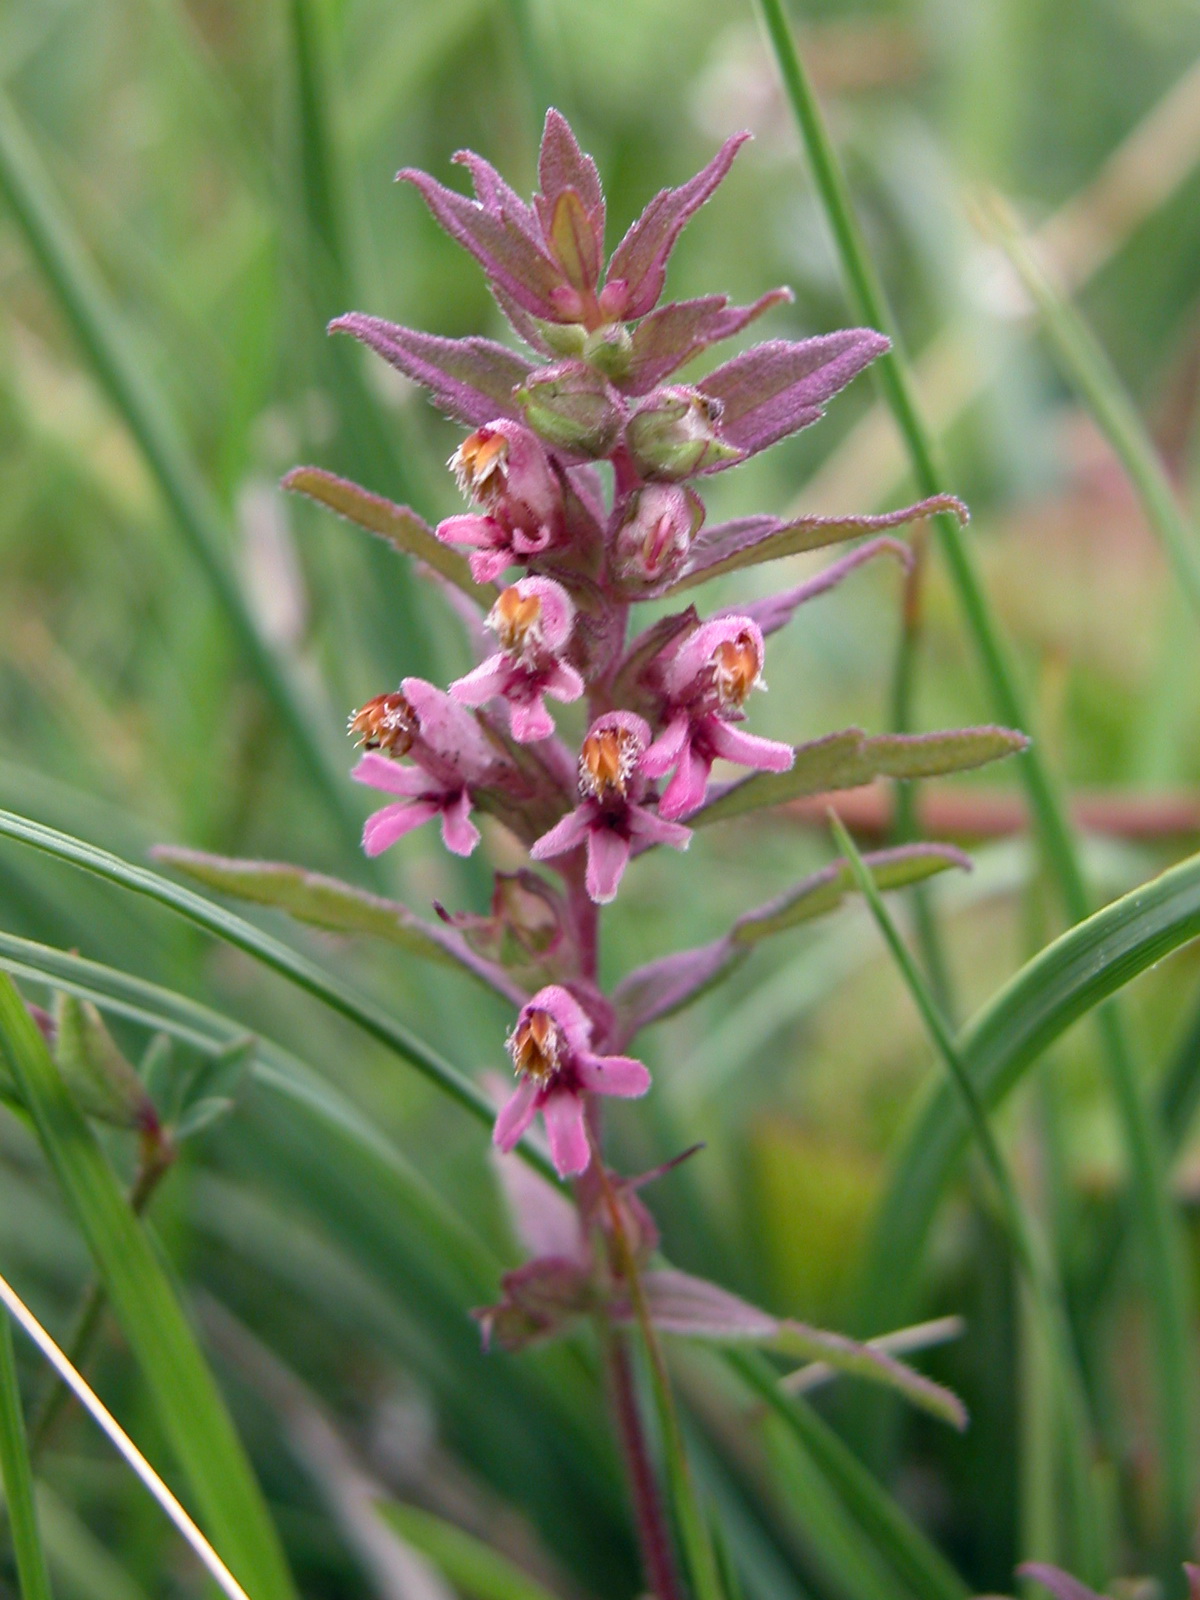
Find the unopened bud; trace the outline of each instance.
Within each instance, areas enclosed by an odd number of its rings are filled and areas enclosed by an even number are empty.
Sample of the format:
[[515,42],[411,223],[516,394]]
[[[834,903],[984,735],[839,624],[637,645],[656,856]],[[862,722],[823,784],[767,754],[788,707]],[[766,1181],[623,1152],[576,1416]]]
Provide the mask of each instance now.
[[59,1070],[83,1112],[118,1127],[147,1129],[158,1126],[156,1111],[137,1072],[120,1051],[93,1003],[62,994],[56,996],[54,1054]]
[[658,390],[647,399],[628,424],[627,439],[634,462],[643,475],[654,478],[683,479],[721,463],[738,459],[743,453],[724,442],[719,436],[720,402],[691,388],[677,386]]
[[584,362],[569,360],[535,371],[515,393],[524,410],[528,423],[540,437],[553,446],[588,456],[603,457],[609,452],[616,438],[622,419],[621,410],[602,372]]
[[636,590],[656,587],[681,570],[691,543],[703,520],[704,508],[698,496],[676,484],[651,483],[636,493],[625,521],[617,532],[614,550],[614,566],[625,587]]
[[590,365],[613,380],[619,380],[627,376],[631,364],[632,352],[632,339],[628,329],[623,323],[611,323],[599,327],[587,336],[583,349],[583,357]]

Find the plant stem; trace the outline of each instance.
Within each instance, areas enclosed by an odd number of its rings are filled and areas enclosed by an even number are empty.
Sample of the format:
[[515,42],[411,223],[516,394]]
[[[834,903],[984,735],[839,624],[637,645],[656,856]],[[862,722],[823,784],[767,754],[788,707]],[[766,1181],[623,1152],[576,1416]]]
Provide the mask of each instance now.
[[0,1307],[0,1476],[3,1482],[8,1520],[17,1569],[22,1600],[52,1600],[42,1540],[39,1533],[33,1494],[32,1472],[21,1407],[11,1328],[8,1314]]
[[637,1399],[627,1339],[605,1322],[602,1337],[609,1374],[613,1411],[625,1459],[647,1580],[657,1600],[682,1600],[682,1592],[676,1572],[670,1534],[659,1488],[650,1457]]
[[[1097,1013],[1107,1071],[1122,1126],[1146,1257],[1155,1346],[1159,1437],[1164,1460],[1170,1550],[1163,1567],[1177,1583],[1179,1563],[1190,1549],[1193,1497],[1193,1381],[1191,1372],[1189,1295],[1158,1129],[1137,1075],[1120,1010],[1110,1004]],[[945,492],[931,439],[918,410],[910,374],[882,286],[860,234],[844,176],[792,37],[781,0],[757,0],[839,253],[854,313],[891,337],[893,346],[875,364],[878,381],[905,441],[920,494]],[[943,514],[936,519],[939,544],[987,679],[996,713],[1004,722],[1031,732],[1033,723],[974,561],[955,519]],[[1045,855],[1053,871],[1071,923],[1087,918],[1091,900],[1058,790],[1035,742],[1018,760]]]

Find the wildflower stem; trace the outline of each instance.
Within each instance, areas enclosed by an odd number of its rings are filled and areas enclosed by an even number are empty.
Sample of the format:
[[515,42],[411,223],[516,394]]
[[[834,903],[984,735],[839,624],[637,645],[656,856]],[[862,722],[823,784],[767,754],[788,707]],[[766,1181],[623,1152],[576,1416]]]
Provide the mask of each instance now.
[[620,1206],[594,1134],[589,1125],[593,1161],[610,1223],[619,1272],[627,1287],[634,1315],[645,1346],[671,1496],[696,1600],[724,1600],[715,1555],[691,1477],[665,1357],[649,1311],[634,1250],[626,1232]]
[[[1189,1294],[1159,1131],[1136,1071],[1121,1010],[1107,1005],[1097,1015],[1105,1061],[1131,1167],[1131,1184],[1141,1227],[1155,1342],[1159,1434],[1165,1472],[1170,1551],[1163,1568],[1175,1579],[1178,1562],[1190,1547],[1193,1497],[1194,1382],[1191,1370]],[[855,313],[892,338],[892,346],[875,364],[878,380],[905,442],[921,494],[943,492],[944,479],[935,459],[932,439],[919,412],[910,374],[883,289],[860,234],[845,179],[792,37],[781,0],[757,0],[834,237]],[[986,676],[997,715],[1005,723],[1030,731],[1033,722],[971,553],[954,518],[940,514],[935,523],[948,571]],[[1088,918],[1091,899],[1061,797],[1035,742],[1019,761],[1044,854],[1072,924]]]
[[601,1331],[608,1369],[614,1414],[625,1460],[647,1579],[657,1600],[681,1600],[682,1592],[676,1572],[669,1528],[650,1456],[637,1400],[627,1338],[605,1322]]
[[1103,1558],[1089,1461],[1092,1433],[1085,1391],[1062,1292],[1049,1252],[1024,1207],[988,1119],[987,1112],[937,1004],[901,936],[869,869],[834,811],[829,810],[830,823],[838,846],[845,856],[937,1050],[957,1088],[995,1190],[1005,1231],[1027,1286],[1042,1340],[1053,1354],[1075,1519],[1075,1556],[1088,1582],[1102,1583],[1107,1575],[1099,1569]]

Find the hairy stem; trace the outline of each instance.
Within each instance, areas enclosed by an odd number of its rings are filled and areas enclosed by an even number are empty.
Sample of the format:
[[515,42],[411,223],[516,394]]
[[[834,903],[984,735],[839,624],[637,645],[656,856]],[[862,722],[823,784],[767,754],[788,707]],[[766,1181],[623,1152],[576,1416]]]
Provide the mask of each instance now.
[[647,1581],[658,1600],[682,1600],[683,1593],[675,1567],[675,1560],[665,1508],[650,1456],[637,1399],[627,1337],[603,1323],[602,1336],[609,1376],[613,1413],[625,1462]]

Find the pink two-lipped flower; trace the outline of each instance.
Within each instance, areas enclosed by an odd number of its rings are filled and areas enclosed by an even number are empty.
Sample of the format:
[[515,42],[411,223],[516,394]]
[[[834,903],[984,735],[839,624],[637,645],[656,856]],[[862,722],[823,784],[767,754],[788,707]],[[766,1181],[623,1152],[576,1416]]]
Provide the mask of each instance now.
[[562,537],[564,526],[562,486],[542,442],[522,423],[499,417],[465,439],[449,461],[463,493],[483,507],[483,512],[453,516],[438,524],[435,536],[444,543],[468,547],[471,574],[477,583],[493,582],[510,566],[543,552]]
[[576,999],[561,985],[548,985],[532,996],[522,1009],[507,1045],[520,1082],[496,1120],[493,1142],[506,1153],[512,1149],[540,1111],[544,1119],[553,1163],[562,1178],[585,1172],[591,1155],[585,1120],[587,1093],[633,1098],[643,1096],[650,1086],[650,1073],[642,1062],[627,1056],[603,1056],[591,1051],[592,1023]]
[[450,685],[450,695],[465,705],[478,707],[500,697],[507,708],[512,736],[520,744],[549,738],[556,731],[554,722],[543,701],[546,694],[564,703],[579,699],[585,690],[582,677],[564,658],[574,626],[574,606],[565,589],[553,579],[527,576],[504,590],[490,612],[486,623],[497,635],[503,648],[468,674]]
[[650,727],[640,716],[623,710],[605,713],[593,723],[583,744],[579,762],[580,804],[531,846],[530,854],[534,860],[553,859],[584,844],[587,853],[586,888],[591,900],[602,905],[613,901],[636,840],[644,845],[665,844],[681,851],[690,845],[691,830],[656,814],[640,802],[647,784],[643,761],[650,742]]
[[649,778],[659,778],[676,768],[659,804],[660,816],[671,819],[689,815],[703,804],[711,769],[717,757],[764,771],[787,771],[795,762],[791,745],[744,732],[732,723],[742,718],[744,704],[753,688],[762,687],[764,648],[762,632],[752,618],[736,615],[713,619],[690,635],[663,666],[662,679],[667,702],[665,728],[642,757],[642,769]]
[[409,767],[374,750],[364,755],[351,774],[356,781],[399,797],[396,801],[373,813],[364,824],[363,849],[368,856],[377,856],[403,836],[439,816],[443,840],[449,851],[462,856],[471,855],[481,836],[470,818],[472,807],[470,784],[483,780],[495,764],[495,755],[472,715],[447,694],[419,678],[405,678],[401,689],[416,722],[409,749],[414,764]]

